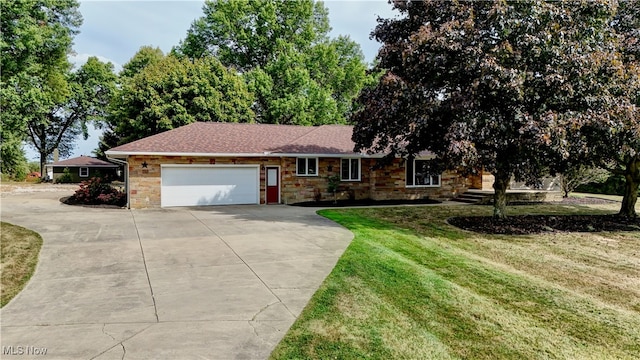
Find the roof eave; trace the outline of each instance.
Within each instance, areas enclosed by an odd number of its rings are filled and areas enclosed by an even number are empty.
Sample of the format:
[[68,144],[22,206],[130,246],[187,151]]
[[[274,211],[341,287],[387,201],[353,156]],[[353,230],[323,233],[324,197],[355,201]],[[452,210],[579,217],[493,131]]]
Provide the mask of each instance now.
[[72,164],[74,165],[66,164],[45,164],[45,167],[82,167],[103,168],[116,168],[120,166],[115,164],[105,165],[107,164],[103,165],[81,164]]
[[342,153],[284,153],[274,152],[252,153],[204,153],[182,152],[168,152],[130,151],[106,151],[105,154],[110,157],[119,158],[125,158],[128,156],[170,156],[193,157],[310,157],[339,158],[348,157],[371,158],[382,158],[385,154],[376,154]]

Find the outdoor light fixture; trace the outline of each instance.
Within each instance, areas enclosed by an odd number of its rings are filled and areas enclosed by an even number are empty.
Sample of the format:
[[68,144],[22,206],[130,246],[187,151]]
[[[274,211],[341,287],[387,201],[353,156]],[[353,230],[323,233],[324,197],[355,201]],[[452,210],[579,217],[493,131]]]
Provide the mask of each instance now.
[[141,165],[142,165],[142,168],[148,168],[148,165],[145,160]]
[[328,171],[331,172],[333,171],[333,166],[332,165],[328,165]]

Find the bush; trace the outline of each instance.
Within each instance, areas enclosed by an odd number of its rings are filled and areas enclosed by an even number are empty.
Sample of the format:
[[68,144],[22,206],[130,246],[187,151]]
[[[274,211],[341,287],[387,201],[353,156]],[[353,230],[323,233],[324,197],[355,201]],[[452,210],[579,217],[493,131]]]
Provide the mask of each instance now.
[[579,192],[599,194],[618,195],[624,195],[625,180],[623,176],[617,175],[611,175],[604,182],[598,183],[594,182],[582,185],[575,190]]
[[557,179],[559,180],[561,189],[565,198],[569,196],[569,193],[573,192],[582,185],[595,184],[596,187],[606,181],[608,177],[608,171],[603,169],[587,167],[588,166],[575,166],[560,174],[559,173]]
[[38,161],[30,161],[32,162],[28,162],[27,167],[29,172],[31,173],[35,172],[39,172],[41,171],[40,164]]
[[65,167],[63,171],[63,174],[57,178],[56,177],[55,183],[72,183],[73,181],[72,175],[71,174],[69,168]]
[[114,188],[109,184],[105,182],[99,177],[94,177],[80,183],[80,188],[76,191],[74,195],[69,198],[67,202],[71,204],[101,205],[102,204],[122,206],[126,205],[126,193],[118,190]]

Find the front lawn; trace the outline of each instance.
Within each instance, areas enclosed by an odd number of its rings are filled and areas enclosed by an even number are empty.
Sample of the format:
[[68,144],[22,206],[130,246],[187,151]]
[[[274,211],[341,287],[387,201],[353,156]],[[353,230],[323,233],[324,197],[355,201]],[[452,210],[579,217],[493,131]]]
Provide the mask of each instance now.
[[21,291],[31,277],[35,269],[38,259],[39,252],[42,245],[42,237],[37,233],[25,228],[4,222],[0,222],[0,264],[1,276],[0,307],[4,306]]
[[[551,233],[519,236],[478,234],[458,229],[446,223],[447,218],[458,216],[490,215],[492,208],[483,206],[439,206],[363,209],[324,210],[321,214],[349,228],[355,235],[354,240],[298,319],[272,354],[273,359],[359,359],[366,358],[391,359],[640,359],[640,231],[601,233]],[[509,214],[586,214],[603,212],[582,206],[538,205],[509,207]]]

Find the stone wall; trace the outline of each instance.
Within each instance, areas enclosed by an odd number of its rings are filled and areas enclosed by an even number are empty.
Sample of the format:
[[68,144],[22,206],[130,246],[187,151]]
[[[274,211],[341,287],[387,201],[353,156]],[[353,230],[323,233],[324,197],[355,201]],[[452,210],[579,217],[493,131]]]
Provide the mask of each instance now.
[[[380,169],[372,170],[371,179],[371,188],[370,197],[375,200],[393,200],[402,199],[411,200],[428,198],[442,200],[447,200],[456,197],[465,192],[468,188],[470,183],[468,179],[461,176],[455,171],[450,171],[444,172],[441,176],[441,185],[436,187],[405,187],[406,171],[406,165],[404,159],[395,159],[392,163]],[[376,161],[375,160],[370,160],[372,168]]]
[[[160,207],[161,203],[160,197],[161,187],[161,164],[179,164],[222,165],[231,165],[235,164],[242,165],[281,166],[281,158],[265,157],[227,158],[190,157],[184,156],[131,156],[128,158],[129,166],[129,178],[130,208],[137,208]],[[261,166],[260,173],[260,203],[265,203],[265,171]],[[146,163],[147,168],[143,168],[143,163]]]
[[484,170],[482,170],[476,175],[469,176],[470,182],[469,186],[471,189],[486,190],[493,190],[493,184],[496,178],[492,174]]
[[[286,204],[318,200],[332,200],[334,195],[328,191],[328,177],[340,174],[340,158],[320,158],[318,165],[319,176],[296,176],[296,158],[258,157],[234,158],[220,158],[173,156],[132,156],[128,158],[129,164],[129,182],[130,208],[160,207],[161,177],[161,164],[215,164],[260,165],[260,203],[265,204],[265,166],[280,166],[280,202]],[[445,172],[441,178],[441,187],[407,188],[405,184],[405,160],[397,159],[390,165],[380,169],[373,170],[376,159],[361,159],[361,181],[341,181],[337,195],[338,199],[363,199],[370,198],[375,200],[432,198],[437,199],[449,199],[463,193],[468,187],[468,180],[459,176],[456,172]]]
[[[283,158],[281,195],[283,204],[290,204],[309,201],[314,201],[316,196],[320,196],[318,200],[330,200],[334,199],[334,195],[328,191],[328,177],[335,175],[340,175],[341,158],[320,158],[318,165],[319,176],[300,176],[296,175],[296,158]],[[351,197],[358,199],[369,198],[369,174],[365,162],[365,158],[361,162],[361,181],[341,181],[337,194],[337,199],[347,199]]]

